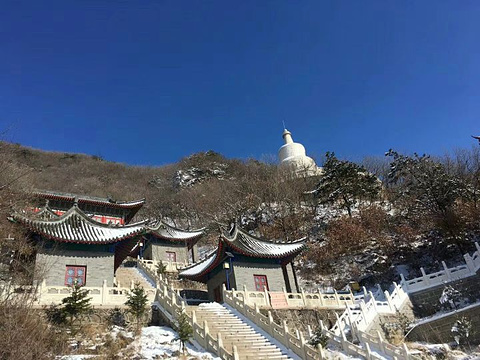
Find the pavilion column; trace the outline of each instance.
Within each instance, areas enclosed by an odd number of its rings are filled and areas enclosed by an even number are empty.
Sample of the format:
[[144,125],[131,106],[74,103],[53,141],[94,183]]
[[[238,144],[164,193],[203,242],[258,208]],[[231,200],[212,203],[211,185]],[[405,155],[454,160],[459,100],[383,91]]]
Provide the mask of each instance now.
[[295,284],[297,294],[298,293],[300,292],[300,288],[298,282],[297,276],[296,275],[295,268],[293,263],[293,259],[290,263],[292,271]]
[[291,272],[290,274],[289,271],[288,264],[286,265],[282,265],[282,270],[284,278],[284,281],[286,292],[290,293],[292,290],[291,281],[293,280],[293,276]]

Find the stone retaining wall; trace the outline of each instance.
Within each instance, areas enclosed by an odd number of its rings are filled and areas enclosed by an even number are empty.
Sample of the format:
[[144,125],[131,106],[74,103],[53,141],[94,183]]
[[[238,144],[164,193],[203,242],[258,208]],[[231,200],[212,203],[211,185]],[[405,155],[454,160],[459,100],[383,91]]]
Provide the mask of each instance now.
[[[444,284],[409,294],[413,307],[416,318],[421,318],[433,315],[434,314],[442,309],[442,305],[439,301],[445,286]],[[480,286],[478,285],[480,282],[480,274],[451,282],[447,284],[460,292],[462,298],[464,298],[470,303],[480,300]]]
[[407,337],[409,341],[421,341],[433,343],[447,343],[455,341],[451,330],[457,320],[463,316],[464,316],[472,322],[473,333],[471,335],[471,344],[480,344],[480,305],[475,306],[475,307],[463,309],[451,313],[446,316],[423,323],[418,325],[409,333]]

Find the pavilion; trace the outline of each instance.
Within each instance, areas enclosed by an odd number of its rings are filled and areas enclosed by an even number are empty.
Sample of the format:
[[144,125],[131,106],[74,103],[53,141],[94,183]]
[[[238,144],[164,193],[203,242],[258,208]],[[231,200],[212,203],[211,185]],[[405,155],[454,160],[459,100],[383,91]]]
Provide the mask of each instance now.
[[305,238],[290,242],[270,241],[264,240],[254,236],[235,225],[228,232],[224,232],[219,238],[217,248],[203,260],[180,271],[179,277],[200,282],[207,284],[209,300],[222,302],[222,284],[228,289],[241,289],[245,288],[249,291],[262,291],[266,290],[275,291],[299,291],[293,263],[294,258],[305,249]]

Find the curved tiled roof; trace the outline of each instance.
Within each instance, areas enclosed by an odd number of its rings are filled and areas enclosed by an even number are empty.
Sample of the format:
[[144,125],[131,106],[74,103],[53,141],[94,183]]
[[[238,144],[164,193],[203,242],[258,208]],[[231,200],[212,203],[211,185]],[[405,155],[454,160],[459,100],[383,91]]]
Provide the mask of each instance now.
[[56,218],[46,219],[33,219],[17,213],[13,215],[14,219],[28,227],[31,231],[49,239],[62,242],[86,243],[91,244],[105,244],[114,243],[134,236],[144,232],[146,228],[147,221],[143,221],[138,223],[122,226],[114,226],[98,222],[92,219],[83,212],[79,207],[75,205],[64,214]]
[[250,234],[237,226],[234,226],[230,231],[222,235],[223,240],[230,246],[239,252],[247,256],[266,258],[283,258],[293,254],[297,254],[302,251],[305,245],[305,238],[290,242],[283,242],[276,240],[269,241],[261,239]]
[[193,240],[198,238],[204,234],[205,228],[194,230],[182,230],[172,226],[161,220],[148,227],[148,232],[157,237],[163,239],[173,241],[184,241]]
[[216,250],[210,254],[203,260],[183,269],[178,276],[200,281],[205,282],[207,274],[227,258],[225,251],[228,248],[245,256],[259,258],[270,258],[286,260],[290,260],[301,252],[305,246],[305,238],[290,242],[269,241],[261,239],[250,234],[241,229],[236,225],[229,232],[220,236],[218,246]]
[[131,201],[114,201],[109,199],[89,196],[84,196],[66,193],[59,193],[48,191],[37,191],[33,194],[41,197],[45,199],[69,201],[74,202],[76,198],[79,204],[88,204],[106,206],[112,208],[118,208],[129,209],[138,208],[142,207],[145,203],[146,199],[144,198],[139,200]]

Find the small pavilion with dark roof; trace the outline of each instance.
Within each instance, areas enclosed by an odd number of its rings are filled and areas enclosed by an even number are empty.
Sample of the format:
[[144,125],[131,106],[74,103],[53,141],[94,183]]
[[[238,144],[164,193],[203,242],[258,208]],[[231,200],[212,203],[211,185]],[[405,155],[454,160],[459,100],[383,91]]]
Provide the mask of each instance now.
[[189,264],[190,254],[193,263],[198,259],[198,253],[196,244],[204,233],[204,228],[193,230],[182,230],[172,226],[162,220],[160,220],[149,226],[148,233],[144,236],[145,244],[145,249],[143,253],[143,257],[150,260],[176,263]]
[[57,216],[48,208],[40,210],[37,214],[31,217],[17,213],[13,214],[13,219],[27,227],[33,234],[40,245],[36,257],[36,276],[45,280],[47,286],[54,286],[69,285],[75,281],[85,286],[102,286],[103,280],[107,280],[107,286],[113,286],[114,273],[147,229],[147,220],[127,225],[104,224],[93,219],[78,207],[77,203],[61,216]]
[[191,266],[184,269],[179,273],[179,277],[200,282],[207,284],[209,300],[222,302],[222,288],[223,284],[229,289],[241,289],[245,288],[249,291],[280,291],[284,289],[289,292],[299,291],[293,264],[294,259],[305,247],[305,238],[290,242],[270,241],[264,240],[254,236],[234,225],[231,230],[220,235],[217,248],[203,260]]

